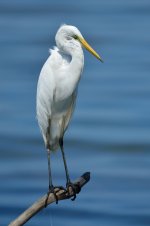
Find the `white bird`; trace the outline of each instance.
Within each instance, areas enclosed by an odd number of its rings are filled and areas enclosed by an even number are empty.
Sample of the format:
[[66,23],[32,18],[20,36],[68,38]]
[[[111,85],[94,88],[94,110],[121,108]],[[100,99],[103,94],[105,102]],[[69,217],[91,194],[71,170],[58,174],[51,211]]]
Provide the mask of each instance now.
[[[37,97],[36,102],[37,118],[40,129],[43,136],[44,142],[47,149],[48,162],[49,182],[49,189],[48,194],[53,193],[57,203],[57,197],[54,191],[54,187],[52,183],[52,179],[50,163],[50,156],[51,152],[55,151],[60,147],[62,154],[66,174],[66,178],[67,182],[66,184],[67,190],[70,185],[74,191],[73,183],[72,185],[69,175],[65,158],[63,144],[63,140],[64,134],[67,128],[72,116],[73,111],[74,111],[78,85],[83,70],[84,62],[84,56],[82,48],[82,45],[97,58],[102,61],[101,57],[95,52],[85,40],[80,32],[76,27],[68,25],[62,25],[58,30],[56,34],[55,39],[57,47],[50,51],[50,55],[44,65],[40,73],[37,88]],[[76,195],[74,192],[74,196],[73,201],[76,197]]]

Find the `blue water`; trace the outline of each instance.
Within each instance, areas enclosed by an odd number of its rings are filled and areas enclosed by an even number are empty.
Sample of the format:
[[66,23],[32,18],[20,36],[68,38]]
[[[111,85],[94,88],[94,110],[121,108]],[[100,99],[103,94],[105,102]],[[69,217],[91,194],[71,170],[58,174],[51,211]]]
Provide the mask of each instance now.
[[[69,200],[60,202],[59,205],[51,205],[32,218],[26,225],[31,226],[51,225],[92,226],[145,226],[150,225],[150,43],[150,31],[149,27],[150,19],[150,0],[128,0],[124,1],[116,0],[88,0],[84,1],[32,0],[21,1],[17,0],[0,0],[0,7],[0,226],[6,225],[46,192],[48,183],[46,154],[35,116],[35,102],[36,88],[39,72],[48,55],[48,49],[54,45],[54,36],[61,23],[67,23],[77,26],[87,40],[101,55],[105,63],[102,64],[85,51],[85,70],[79,88],[79,93],[75,113],[71,124],[65,136],[65,148],[69,170],[72,179],[76,178],[86,171],[91,171],[91,181],[87,184],[74,203]],[[53,179],[55,184],[64,185],[66,180],[60,151],[52,156]]]

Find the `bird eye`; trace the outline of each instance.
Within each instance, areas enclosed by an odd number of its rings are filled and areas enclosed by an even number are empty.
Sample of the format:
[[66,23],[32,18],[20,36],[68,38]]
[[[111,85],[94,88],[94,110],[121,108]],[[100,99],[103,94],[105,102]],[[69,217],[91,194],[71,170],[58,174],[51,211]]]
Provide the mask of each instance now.
[[73,36],[74,39],[78,39],[78,36],[76,35]]

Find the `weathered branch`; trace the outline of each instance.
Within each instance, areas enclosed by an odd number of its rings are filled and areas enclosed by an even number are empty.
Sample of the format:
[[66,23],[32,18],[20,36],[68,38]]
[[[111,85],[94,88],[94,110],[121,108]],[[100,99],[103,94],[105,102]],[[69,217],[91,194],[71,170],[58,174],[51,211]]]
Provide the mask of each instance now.
[[[41,210],[44,208],[45,208],[45,201],[47,197],[47,195],[45,195],[42,197],[37,201],[30,207],[26,210],[18,217],[7,226],[19,226],[23,225],[31,218]],[[81,189],[90,179],[90,174],[91,173],[87,172],[85,173],[72,184],[74,184],[76,193],[79,193]],[[62,189],[56,188],[55,191],[57,192],[57,196],[58,200],[62,200],[71,198],[73,196],[73,192],[71,188],[70,188],[69,192],[67,192]],[[55,198],[53,194],[50,194],[47,201],[47,205],[51,204],[51,203],[55,202]]]

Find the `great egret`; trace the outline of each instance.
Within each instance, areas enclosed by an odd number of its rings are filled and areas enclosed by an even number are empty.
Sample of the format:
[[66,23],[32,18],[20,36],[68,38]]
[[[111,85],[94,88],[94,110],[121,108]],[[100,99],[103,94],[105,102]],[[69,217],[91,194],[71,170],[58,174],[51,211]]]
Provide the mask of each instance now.
[[[50,51],[50,55],[44,65],[41,71],[38,82],[37,89],[37,97],[36,102],[37,118],[40,129],[43,136],[44,142],[47,149],[48,162],[49,182],[49,190],[47,195],[53,193],[55,197],[57,204],[57,197],[54,191],[54,187],[52,183],[52,179],[50,163],[50,156],[51,152],[55,151],[60,147],[62,154],[65,169],[66,177],[66,187],[68,190],[70,185],[74,191],[74,188],[71,182],[69,175],[64,153],[63,140],[64,134],[66,130],[71,119],[72,114],[74,110],[77,93],[78,84],[83,70],[84,62],[84,56],[82,46],[84,47],[98,59],[102,61],[101,57],[95,52],[85,40],[80,32],[76,27],[68,25],[62,25],[58,30],[56,34],[55,39],[57,47]],[[76,197],[75,191],[74,196],[73,201]]]

